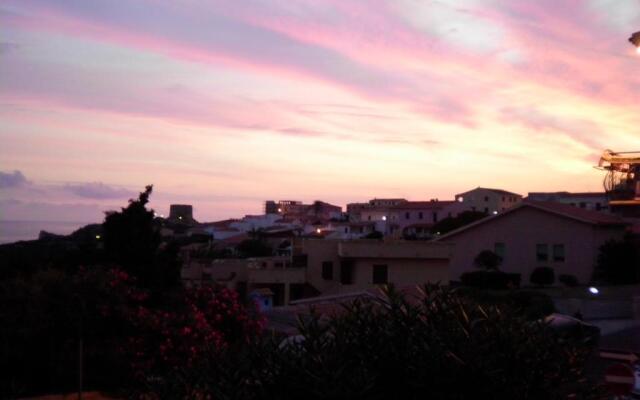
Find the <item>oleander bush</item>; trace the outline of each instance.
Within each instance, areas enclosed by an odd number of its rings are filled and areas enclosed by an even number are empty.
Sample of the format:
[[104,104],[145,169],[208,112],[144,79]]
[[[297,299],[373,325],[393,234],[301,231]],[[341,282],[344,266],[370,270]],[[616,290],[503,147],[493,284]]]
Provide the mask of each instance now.
[[228,348],[196,366],[178,371],[169,381],[176,383],[171,391],[160,394],[162,398],[269,399],[384,399],[393,398],[466,399],[479,398],[502,399],[597,399],[601,394],[599,387],[588,379],[585,373],[585,364],[593,349],[577,341],[561,341],[545,322],[527,320],[515,308],[483,306],[456,291],[436,286],[426,286],[419,297],[408,297],[390,287],[381,298],[360,299],[345,305],[342,310],[329,316],[313,312],[298,321],[300,336],[282,341],[278,336],[254,341],[239,349]]

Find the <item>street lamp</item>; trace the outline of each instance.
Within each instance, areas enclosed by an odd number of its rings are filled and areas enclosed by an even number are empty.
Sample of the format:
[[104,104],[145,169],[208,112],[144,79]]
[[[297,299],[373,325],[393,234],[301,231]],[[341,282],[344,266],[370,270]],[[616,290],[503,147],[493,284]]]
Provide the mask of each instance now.
[[628,38],[629,42],[635,46],[638,53],[640,53],[640,31],[634,33]]

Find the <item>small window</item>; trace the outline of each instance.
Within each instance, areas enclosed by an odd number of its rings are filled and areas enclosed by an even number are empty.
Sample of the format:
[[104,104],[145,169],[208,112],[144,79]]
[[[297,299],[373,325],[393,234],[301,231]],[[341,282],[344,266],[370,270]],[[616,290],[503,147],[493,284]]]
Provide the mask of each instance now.
[[368,215],[368,220],[371,221],[371,215]]
[[505,202],[506,200],[505,196],[502,196],[502,202]]
[[494,252],[504,260],[505,254],[505,244],[501,242],[496,242],[494,246]]
[[345,260],[341,262],[340,269],[341,269],[340,274],[340,279],[341,283],[345,285],[349,285],[354,283],[354,265],[350,260]]
[[424,215],[423,216],[423,212],[419,212],[418,214],[418,218],[421,219],[423,219]]
[[388,283],[388,269],[387,265],[373,265],[373,284],[384,284]]
[[548,245],[546,244],[537,244],[536,247],[536,260],[539,261],[544,261],[544,262],[548,261],[549,257],[548,252]]
[[434,223],[437,222],[438,222],[438,217],[437,212],[433,212],[432,214],[432,218]]
[[344,229],[344,233],[348,233],[348,229],[346,226]]
[[333,278],[333,262],[329,261],[326,261],[322,263],[322,278],[325,280],[332,280]]
[[486,207],[485,206],[484,211],[485,213],[489,213],[489,209]]
[[595,206],[595,207],[597,211],[601,211],[602,210],[602,206],[600,202],[597,202]]
[[554,244],[553,247],[553,261],[558,262],[564,262],[565,260],[565,251],[564,244]]
[[485,196],[484,199],[485,202],[488,202],[489,201],[489,197],[487,196]]
[[586,203],[584,202],[580,202],[579,205],[580,208],[586,208]]
[[410,212],[406,212],[405,215],[405,219],[410,219]]

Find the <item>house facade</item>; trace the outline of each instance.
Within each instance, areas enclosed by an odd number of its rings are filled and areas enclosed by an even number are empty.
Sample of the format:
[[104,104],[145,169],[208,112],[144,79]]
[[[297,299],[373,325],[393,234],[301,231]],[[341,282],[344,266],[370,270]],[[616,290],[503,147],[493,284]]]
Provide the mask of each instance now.
[[528,284],[531,273],[536,267],[550,267],[554,269],[556,278],[562,274],[574,275],[581,284],[588,283],[592,277],[600,246],[608,240],[623,238],[628,226],[621,218],[599,212],[582,209],[559,203],[526,201],[498,215],[493,215],[439,237],[436,241],[455,244],[450,269],[450,280],[455,281],[459,280],[462,273],[475,270],[474,259],[482,250],[492,250],[503,259],[500,270],[511,273],[521,273],[522,284]]
[[609,201],[606,193],[602,192],[532,192],[527,195],[527,200],[538,201],[546,201],[557,202],[570,205],[581,208],[590,210],[608,212],[609,210]]
[[496,214],[504,211],[520,203],[523,198],[521,195],[501,189],[495,189],[478,187],[478,188],[465,192],[461,193],[455,195],[455,199],[463,207],[465,211],[475,211],[484,212],[488,214]]
[[449,261],[452,251],[452,246],[446,243],[405,241],[356,240],[306,239],[296,239],[294,243],[293,256],[301,257],[306,264],[306,272],[307,282],[323,294],[349,293],[355,291],[372,289],[378,285],[393,284],[400,287],[410,285],[440,282],[447,282],[449,275]]

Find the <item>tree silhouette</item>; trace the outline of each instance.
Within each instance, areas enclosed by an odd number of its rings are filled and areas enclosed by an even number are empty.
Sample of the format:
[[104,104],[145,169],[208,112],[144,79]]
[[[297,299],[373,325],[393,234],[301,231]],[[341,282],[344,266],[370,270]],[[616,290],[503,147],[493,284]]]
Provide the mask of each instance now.
[[474,262],[475,266],[482,269],[489,271],[497,271],[499,266],[502,262],[502,258],[498,255],[492,251],[488,250],[483,250],[475,257]]
[[166,270],[169,266],[167,261],[160,263],[165,257],[159,257],[158,251],[161,241],[158,227],[154,221],[154,210],[146,208],[153,189],[153,185],[148,185],[138,198],[129,200],[129,204],[119,212],[108,212],[103,224],[104,234],[105,252],[109,261],[119,266],[135,278],[142,287],[161,286],[168,280],[176,280],[167,278],[167,274],[176,275]]

